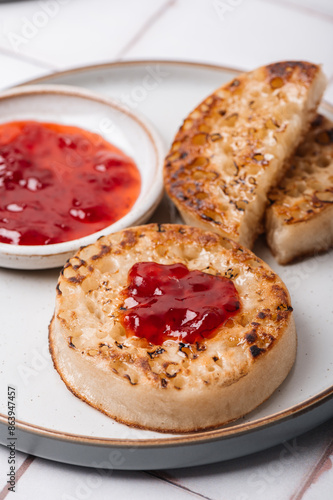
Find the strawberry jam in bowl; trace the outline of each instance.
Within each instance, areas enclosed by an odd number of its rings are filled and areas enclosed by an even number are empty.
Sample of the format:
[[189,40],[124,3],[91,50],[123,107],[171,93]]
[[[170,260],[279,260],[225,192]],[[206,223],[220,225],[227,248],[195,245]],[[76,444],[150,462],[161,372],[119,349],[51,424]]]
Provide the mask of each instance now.
[[131,158],[96,134],[71,126],[28,121],[0,124],[0,242],[23,245],[44,245],[73,240],[96,232],[112,224],[126,215],[134,204],[140,192],[141,180],[139,170]]
[[82,89],[57,85],[47,86],[38,85],[23,87],[4,92],[0,96],[0,266],[21,269],[40,269],[60,266],[80,247],[91,243],[101,236],[129,226],[145,222],[152,214],[162,196],[162,175],[163,149],[159,137],[146,120],[112,101]]

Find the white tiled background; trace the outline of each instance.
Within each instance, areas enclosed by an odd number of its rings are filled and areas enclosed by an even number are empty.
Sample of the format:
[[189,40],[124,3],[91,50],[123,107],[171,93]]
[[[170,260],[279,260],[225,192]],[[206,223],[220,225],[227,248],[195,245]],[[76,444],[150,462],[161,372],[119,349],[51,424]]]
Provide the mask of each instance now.
[[[87,0],[27,0],[15,2],[0,1],[0,89],[48,73],[81,65],[128,59],[171,59],[207,62],[248,69],[270,62],[286,59],[303,59],[322,64],[330,82],[325,97],[333,103],[333,0]],[[333,496],[333,420],[297,439],[274,448],[248,457],[199,468],[157,472],[111,472],[102,474],[98,471],[63,465],[18,454],[17,493],[9,493],[6,486],[7,450],[0,447],[0,498],[64,500],[68,499],[181,499],[202,498],[216,500],[285,500],[330,500]]]

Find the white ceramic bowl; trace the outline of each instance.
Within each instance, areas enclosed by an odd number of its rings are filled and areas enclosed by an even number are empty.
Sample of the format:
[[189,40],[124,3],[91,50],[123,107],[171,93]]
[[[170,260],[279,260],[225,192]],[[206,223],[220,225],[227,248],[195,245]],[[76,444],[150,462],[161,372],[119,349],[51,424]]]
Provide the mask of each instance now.
[[27,246],[0,243],[0,266],[19,269],[41,269],[62,266],[69,257],[81,246],[92,243],[99,237],[147,221],[160,201],[163,191],[162,166],[165,151],[158,134],[144,118],[116,102],[81,88],[59,85],[37,85],[16,88],[0,93],[0,123],[19,120],[34,120],[42,122],[50,122],[76,126],[97,133],[132,157],[137,165],[141,175],[141,192],[130,212],[113,224],[100,231],[81,238],[56,244]]

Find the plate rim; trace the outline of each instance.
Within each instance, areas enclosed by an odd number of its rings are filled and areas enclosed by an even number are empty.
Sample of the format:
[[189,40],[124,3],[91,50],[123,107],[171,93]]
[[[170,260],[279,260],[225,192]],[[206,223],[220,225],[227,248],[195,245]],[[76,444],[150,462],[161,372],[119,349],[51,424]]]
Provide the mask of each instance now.
[[[302,415],[312,410],[333,399],[333,386],[311,397],[300,403],[280,412],[275,413],[269,416],[235,426],[221,428],[205,431],[186,433],[172,437],[165,438],[129,439],[122,439],[95,437],[63,432],[16,420],[15,425],[18,430],[24,432],[28,432],[38,436],[57,440],[89,445],[106,446],[111,446],[121,448],[148,448],[178,446],[186,444],[191,444],[208,443],[223,439],[227,439],[241,437],[256,431],[260,431]],[[0,413],[0,424],[8,425],[8,417]],[[133,430],[142,430],[129,425],[128,427]]]
[[[239,73],[246,70],[238,67],[227,66],[210,63],[181,60],[163,59],[162,60],[156,59],[141,59],[135,60],[116,61],[80,66],[76,66],[65,70],[52,72],[37,78],[26,80],[19,84],[15,85],[17,87],[42,83],[54,77],[71,75],[77,73],[83,73],[87,71],[101,70],[111,68],[150,64],[155,64],[168,65],[193,67],[219,71],[225,71]],[[14,88],[14,86],[10,86],[3,90]]]
[[[236,438],[258,431],[266,429],[279,423],[283,423],[289,420],[306,413],[327,402],[333,398],[333,384],[327,388],[301,402],[286,409],[256,420],[234,426],[221,428],[205,431],[189,433],[165,438],[127,439],[102,438],[62,432],[18,420],[15,425],[19,431],[26,432],[43,437],[78,444],[96,445],[101,447],[110,446],[121,448],[168,448],[172,446],[180,446],[186,444],[196,444],[213,442],[217,440]],[[50,73],[44,76],[22,82],[14,87],[44,83],[53,78],[87,72],[120,67],[120,68],[148,64],[155,64],[179,66],[186,66],[190,68],[232,72],[237,74],[244,70],[234,67],[200,62],[176,60],[141,59],[109,62],[92,65],[80,66]],[[333,114],[333,104],[323,100],[320,106]],[[8,425],[8,416],[0,413],[0,425]],[[3,90],[14,88],[10,87]],[[134,430],[137,428],[129,427]]]

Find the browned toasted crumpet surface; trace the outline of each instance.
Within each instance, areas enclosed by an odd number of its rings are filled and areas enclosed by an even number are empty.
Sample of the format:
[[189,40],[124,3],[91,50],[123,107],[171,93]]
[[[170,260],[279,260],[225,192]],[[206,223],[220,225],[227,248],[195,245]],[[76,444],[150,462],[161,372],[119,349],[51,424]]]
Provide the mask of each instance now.
[[[128,229],[99,239],[96,243],[80,250],[64,267],[58,280],[55,313],[49,328],[50,349],[55,367],[68,388],[77,396],[97,409],[120,422],[137,427],[165,432],[182,433],[217,427],[242,416],[267,399],[285,378],[294,362],[296,349],[296,335],[289,294],[281,279],[261,260],[248,250],[217,234],[189,226],[152,224]],[[146,261],[164,264],[184,263],[189,269],[226,277],[233,281],[240,296],[241,306],[239,312],[218,329],[214,337],[190,344],[172,340],[165,341],[160,345],[152,345],[145,339],[127,335],[120,321],[121,293],[127,285],[128,272],[135,263]]]
[[261,229],[269,191],[282,178],[286,170],[286,159],[290,157],[306,133],[314,117],[325,86],[325,78],[318,65],[300,61],[288,61],[273,64],[242,74],[207,97],[185,120],[175,138],[165,162],[164,173],[165,186],[169,196],[176,205],[186,223],[212,230],[251,248]]
[[269,199],[271,203],[266,215],[266,233],[269,246],[280,264],[285,264],[300,256],[307,255],[326,250],[333,245],[333,122],[319,114],[312,123],[311,128],[304,141],[288,163],[288,172],[280,184],[269,193]]

